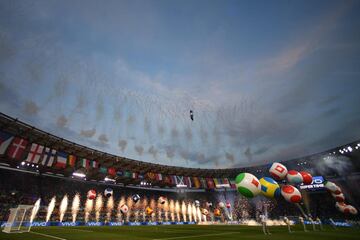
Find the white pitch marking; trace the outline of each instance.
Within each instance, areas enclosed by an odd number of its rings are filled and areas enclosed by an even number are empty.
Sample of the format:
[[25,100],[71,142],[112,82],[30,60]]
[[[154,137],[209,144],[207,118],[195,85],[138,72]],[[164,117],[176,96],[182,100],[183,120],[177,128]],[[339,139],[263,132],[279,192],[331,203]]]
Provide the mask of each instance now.
[[63,229],[68,230],[68,229],[78,231],[85,232],[95,232],[90,230],[85,230],[71,227],[68,227]]
[[226,235],[238,233],[240,232],[229,232],[227,233],[222,233],[214,234],[210,234],[194,235],[187,236],[175,237],[166,238],[152,239],[153,240],[164,240],[179,239],[196,238],[198,237],[209,236]]
[[30,231],[30,233],[36,234],[48,237],[61,240],[68,240],[63,238],[62,238],[50,235],[40,233],[36,232]]

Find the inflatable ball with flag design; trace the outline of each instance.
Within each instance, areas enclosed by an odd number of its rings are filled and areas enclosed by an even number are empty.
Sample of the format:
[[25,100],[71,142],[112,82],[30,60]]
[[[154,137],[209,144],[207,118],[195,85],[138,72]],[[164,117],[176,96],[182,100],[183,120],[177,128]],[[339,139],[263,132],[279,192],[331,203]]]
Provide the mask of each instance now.
[[249,173],[240,173],[236,178],[235,180],[237,189],[239,193],[248,198],[252,198],[260,194],[261,190],[261,185],[258,179],[253,175]]

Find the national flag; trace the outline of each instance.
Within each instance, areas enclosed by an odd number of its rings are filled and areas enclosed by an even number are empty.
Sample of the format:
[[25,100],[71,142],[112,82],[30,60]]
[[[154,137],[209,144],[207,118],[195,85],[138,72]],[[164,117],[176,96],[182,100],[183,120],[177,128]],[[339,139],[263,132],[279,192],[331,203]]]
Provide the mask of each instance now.
[[27,140],[17,137],[16,136],[8,149],[7,154],[8,157],[13,158],[11,159],[21,160],[24,152],[27,146],[28,142]]
[[90,160],[84,158],[82,159],[81,159],[79,163],[80,163],[80,167],[82,167],[86,169],[89,169],[90,167]]
[[177,176],[173,175],[171,177],[171,184],[176,185],[177,183]]
[[138,177],[138,173],[134,172],[132,174],[132,178],[135,179],[139,178]]
[[124,172],[120,170],[119,169],[116,173],[117,176],[122,177],[123,177],[124,173]]
[[107,174],[107,168],[105,167],[100,167],[99,170],[99,172],[103,174]]
[[230,188],[231,186],[228,178],[223,178],[222,181],[223,179],[223,184],[225,188]]
[[151,180],[155,180],[156,176],[155,177],[155,173],[151,172],[148,172],[146,175],[148,179],[149,178]]
[[232,189],[237,189],[235,180],[230,180],[230,185]]
[[215,188],[213,179],[211,178],[206,178],[207,186],[209,189],[214,189]]
[[206,179],[204,178],[200,178],[201,185],[203,189],[207,189],[208,188]]
[[158,181],[162,181],[163,179],[162,174],[160,173],[155,174],[156,176],[156,180]]
[[190,177],[184,177],[184,181],[185,185],[189,188],[192,188],[192,182]]
[[112,176],[115,176],[116,174],[116,169],[112,167],[108,168],[108,174]]
[[68,165],[72,167],[74,167],[76,163],[76,156],[74,155],[70,155],[72,154],[68,155]]
[[184,181],[184,177],[182,176],[176,176],[176,185],[183,186],[185,186]]
[[124,173],[124,177],[131,178],[132,176],[132,172],[130,171],[125,171]]
[[0,131],[0,155],[6,154],[5,153],[7,149],[14,137],[10,134]]
[[216,188],[217,187],[218,189],[218,185],[220,187],[219,185],[221,184],[217,178],[213,178],[213,180]]
[[67,154],[63,152],[58,152],[56,161],[55,166],[57,168],[66,168],[67,160]]
[[53,165],[56,153],[56,150],[48,148],[49,147],[46,147],[44,153],[42,157],[41,164],[48,167],[52,167],[52,165]]
[[38,164],[44,149],[44,146],[34,143],[32,143],[30,150],[26,159],[26,163],[27,162]]
[[171,184],[172,182],[171,177],[169,175],[165,175],[167,176],[164,176],[164,182],[167,184]]
[[91,162],[90,160],[90,167],[93,168],[98,168],[98,162],[96,160],[92,160]]
[[193,184],[195,188],[200,188],[201,186],[201,185],[200,181],[198,177],[193,177]]

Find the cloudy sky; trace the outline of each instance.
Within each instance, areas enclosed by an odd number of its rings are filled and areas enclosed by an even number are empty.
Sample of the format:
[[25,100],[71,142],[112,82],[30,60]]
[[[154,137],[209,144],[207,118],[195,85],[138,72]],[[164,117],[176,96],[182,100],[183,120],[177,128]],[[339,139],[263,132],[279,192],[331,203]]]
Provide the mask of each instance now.
[[[56,1],[52,0],[22,1],[0,0],[0,111],[64,138],[107,152],[144,161],[170,165],[209,168],[224,168],[252,165],[279,160],[286,160],[325,150],[360,138],[360,7],[360,1],[288,1],[200,1],[133,1]],[[195,120],[191,121],[189,115],[190,108],[194,111]]]

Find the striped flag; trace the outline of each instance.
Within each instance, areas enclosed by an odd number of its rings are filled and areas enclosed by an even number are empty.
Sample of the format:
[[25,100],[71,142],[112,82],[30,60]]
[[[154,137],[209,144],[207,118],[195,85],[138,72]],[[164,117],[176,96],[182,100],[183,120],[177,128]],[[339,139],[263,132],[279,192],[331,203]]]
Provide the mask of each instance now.
[[84,158],[80,160],[80,166],[87,169],[90,167],[90,160]]
[[177,176],[173,175],[169,178],[171,178],[171,184],[176,185],[177,183]]
[[0,131],[0,155],[6,154],[5,153],[7,149],[14,137],[11,135],[7,133]]
[[207,189],[207,183],[205,178],[200,178],[201,185],[203,189]]
[[162,181],[163,179],[163,178],[161,173],[157,173],[156,176],[156,180],[158,181]]
[[98,162],[96,160],[92,160],[91,162],[90,160],[90,167],[93,168],[98,168]]
[[137,172],[133,172],[132,174],[132,178],[135,179],[139,178],[138,177],[138,173]]
[[68,157],[68,165],[72,167],[74,167],[76,163],[76,156],[70,154]]
[[31,148],[26,159],[26,162],[38,164],[44,149],[44,146],[34,143],[32,143]]
[[49,147],[46,147],[44,153],[42,157],[41,163],[43,166],[52,167],[52,165],[53,165],[56,153],[56,150],[48,148]]
[[192,182],[190,177],[184,177],[184,181],[185,185],[189,188],[192,188]]
[[57,157],[57,159],[55,165],[56,168],[66,168],[67,160],[67,154],[63,152],[58,152]]

